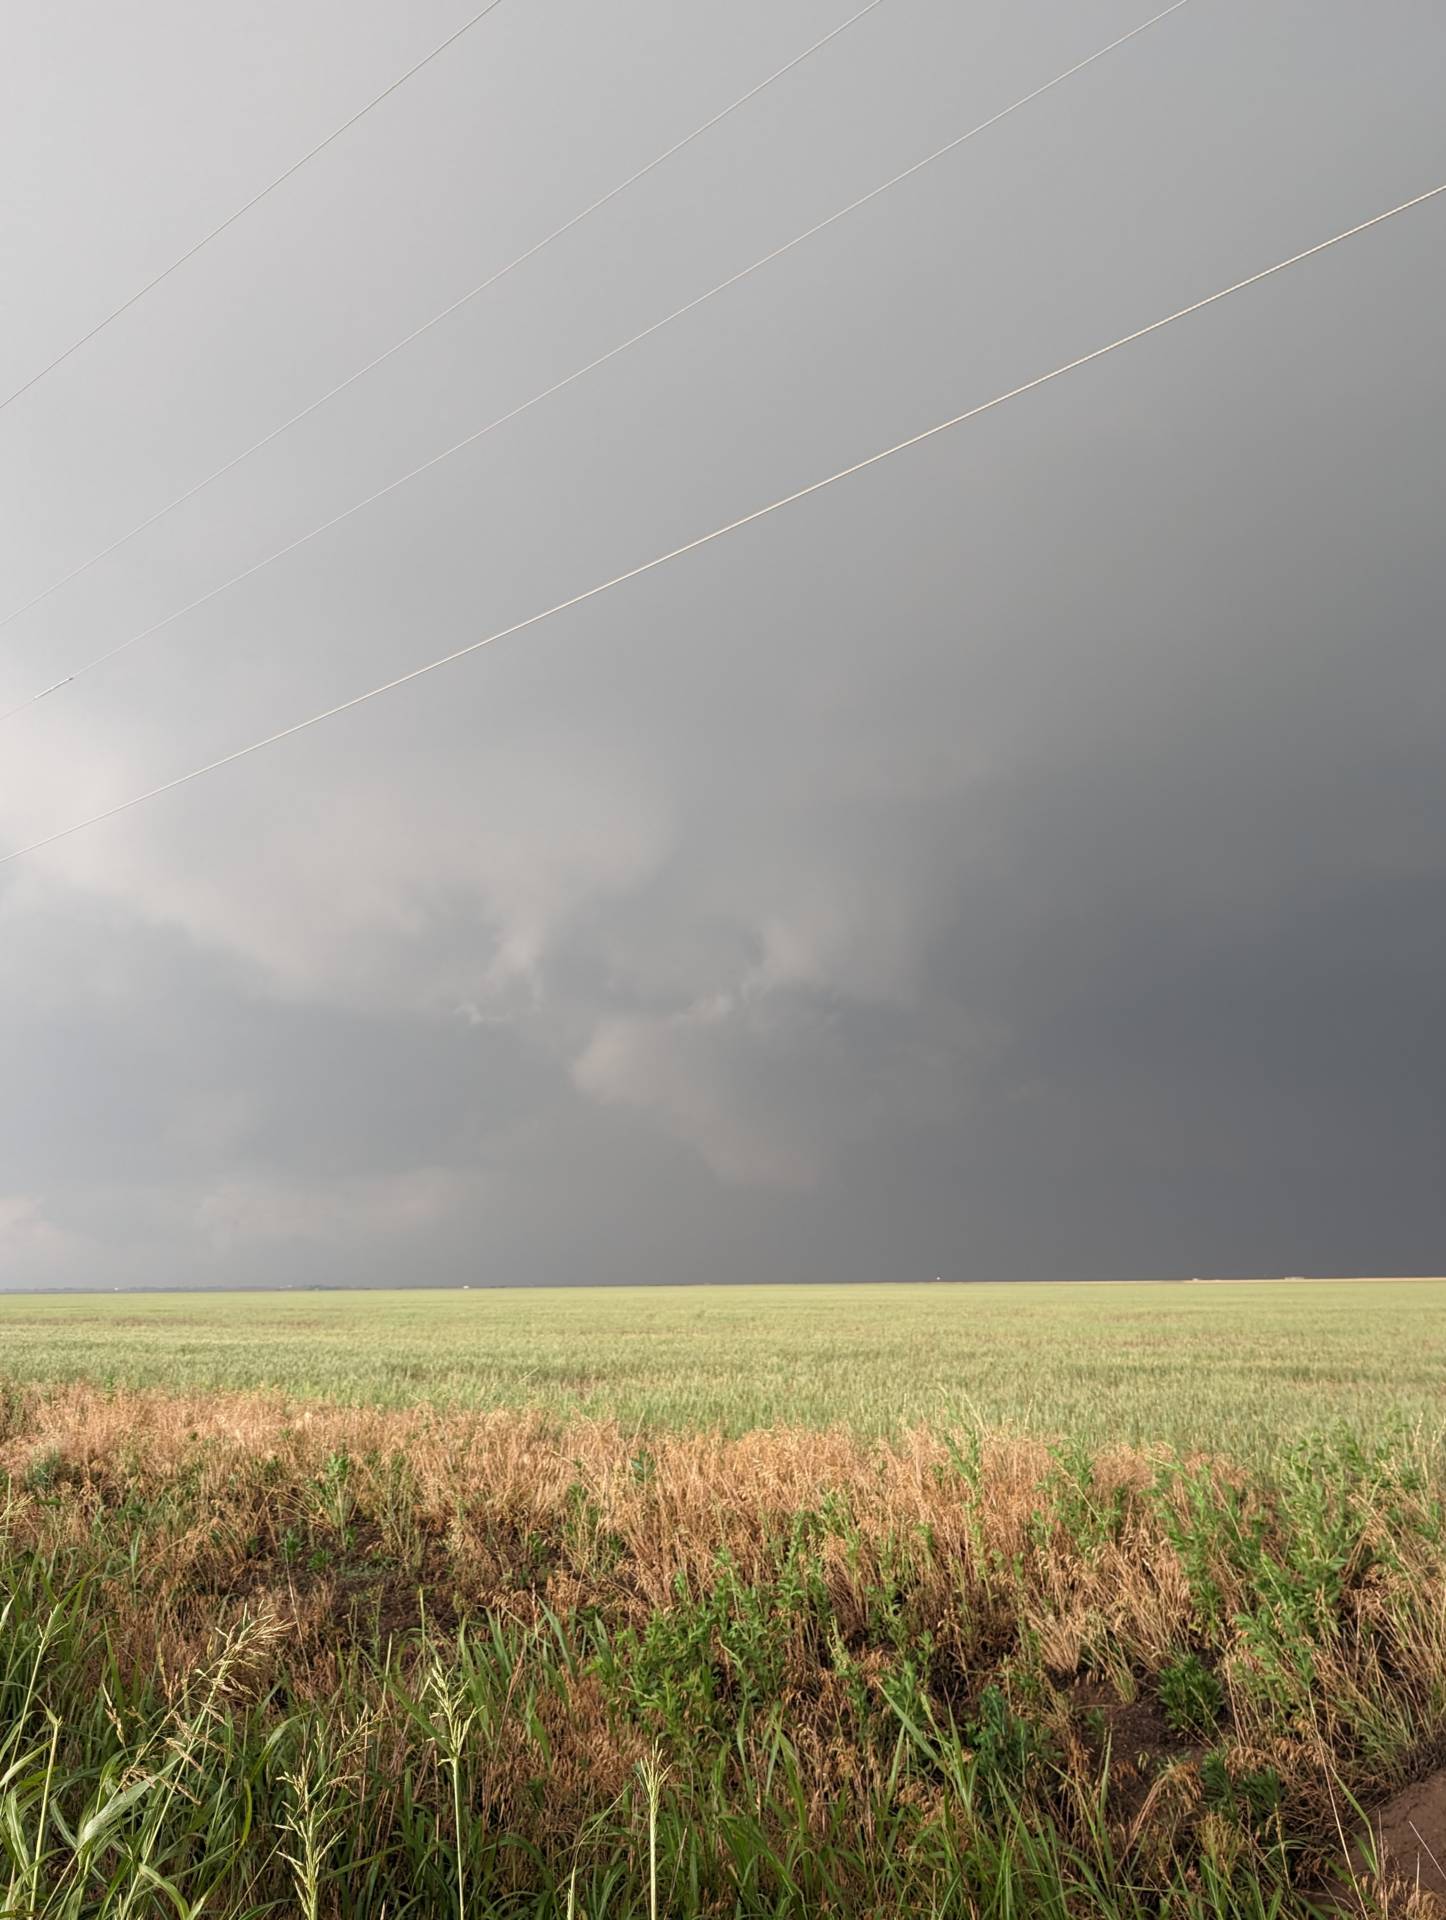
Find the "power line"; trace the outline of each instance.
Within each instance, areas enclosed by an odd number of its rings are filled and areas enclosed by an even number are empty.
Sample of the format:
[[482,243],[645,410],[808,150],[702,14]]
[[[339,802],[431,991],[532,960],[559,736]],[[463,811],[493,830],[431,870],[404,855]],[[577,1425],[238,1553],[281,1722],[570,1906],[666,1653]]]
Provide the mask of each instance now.
[[34,694],[0,712],[0,725],[141,643],[484,438],[700,307],[919,173],[1133,39],[1187,4],[1187,0],[1173,0],[1173,4],[911,165],[622,342],[328,519],[307,530],[177,609],[97,655]]
[[937,437],[1284,272],[1446,193],[1445,182],[1224,288],[860,460],[538,612],[435,659],[1,856],[1,867],[108,820],[341,715],[652,572]]
[[502,4],[504,0],[491,0],[482,8],[299,159],[294,162],[84,334],[0,402],[1,413],[135,305],[356,124]]
[[524,251],[315,399],[27,601],[0,618],[0,629],[13,622],[289,431],[389,359],[550,246],[832,42],[883,4],[883,0],[870,1],[783,65]]

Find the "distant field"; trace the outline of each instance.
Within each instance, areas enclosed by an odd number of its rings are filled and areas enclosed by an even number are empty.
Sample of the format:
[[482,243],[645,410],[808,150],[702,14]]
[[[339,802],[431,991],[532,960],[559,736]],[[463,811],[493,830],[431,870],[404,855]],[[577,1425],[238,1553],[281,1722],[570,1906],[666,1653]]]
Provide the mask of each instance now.
[[1434,1434],[1446,1428],[1446,1280],[1361,1282],[602,1290],[47,1296],[0,1296],[0,1375],[12,1381],[88,1380],[117,1386],[216,1389],[274,1388],[294,1397],[393,1407],[420,1402],[613,1416],[630,1425],[741,1431],[775,1424],[846,1425],[867,1436],[919,1423],[1022,1429],[1091,1444],[1160,1442],[1259,1456],[1286,1440],[1342,1423],[1368,1435],[1401,1418]]

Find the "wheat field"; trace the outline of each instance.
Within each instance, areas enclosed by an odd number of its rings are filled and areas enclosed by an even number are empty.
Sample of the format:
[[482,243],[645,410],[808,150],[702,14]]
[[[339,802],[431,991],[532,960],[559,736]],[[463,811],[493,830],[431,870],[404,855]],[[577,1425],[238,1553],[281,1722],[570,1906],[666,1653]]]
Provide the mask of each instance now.
[[785,1421],[881,1436],[919,1423],[981,1426],[1060,1436],[1089,1445],[1165,1443],[1259,1457],[1338,1422],[1372,1435],[1401,1422],[1429,1433],[1446,1424],[1446,1281],[998,1286],[942,1285],[0,1296],[0,1367],[15,1379],[230,1391],[269,1387],[295,1398],[385,1407],[507,1408],[735,1434]]

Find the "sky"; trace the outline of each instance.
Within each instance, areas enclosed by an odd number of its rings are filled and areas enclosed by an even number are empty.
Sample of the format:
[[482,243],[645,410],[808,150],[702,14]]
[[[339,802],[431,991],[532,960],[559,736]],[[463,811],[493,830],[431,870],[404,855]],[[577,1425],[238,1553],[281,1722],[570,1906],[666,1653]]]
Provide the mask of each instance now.
[[[898,457],[348,714],[0,870],[0,1286],[447,1285],[1440,1272],[1446,1240],[1446,549],[1446,197]],[[1446,11],[1434,0],[1195,0],[777,262],[0,726],[0,854],[593,586],[1445,181]],[[0,615],[19,606],[475,286],[845,20],[863,0],[509,0],[0,416]],[[638,332],[1147,19],[1150,0],[889,0],[441,325],[0,632],[0,709],[163,619]],[[11,391],[462,23],[476,0],[240,0],[228,5],[13,9],[0,88],[0,395]]]

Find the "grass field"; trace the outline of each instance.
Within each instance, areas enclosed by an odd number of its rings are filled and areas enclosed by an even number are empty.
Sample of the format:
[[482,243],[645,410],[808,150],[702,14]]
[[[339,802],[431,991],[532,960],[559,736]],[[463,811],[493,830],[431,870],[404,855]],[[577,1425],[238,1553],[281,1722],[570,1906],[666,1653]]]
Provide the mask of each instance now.
[[1446,1426],[1446,1281],[1072,1286],[928,1286],[0,1297],[0,1373],[19,1379],[228,1390],[274,1387],[291,1396],[374,1406],[502,1407],[615,1418],[627,1425],[717,1428],[731,1434],[780,1423],[844,1424],[865,1435],[896,1432],[912,1424],[983,1426],[1059,1435],[1089,1445],[1157,1442],[1261,1458],[1287,1440],[1343,1423],[1371,1435],[1400,1420],[1433,1432]]
[[318,1920],[1036,1920],[1427,1920],[1446,1885],[1446,1285],[1427,1283],[0,1298],[0,1920],[257,1920],[264,1914]]

